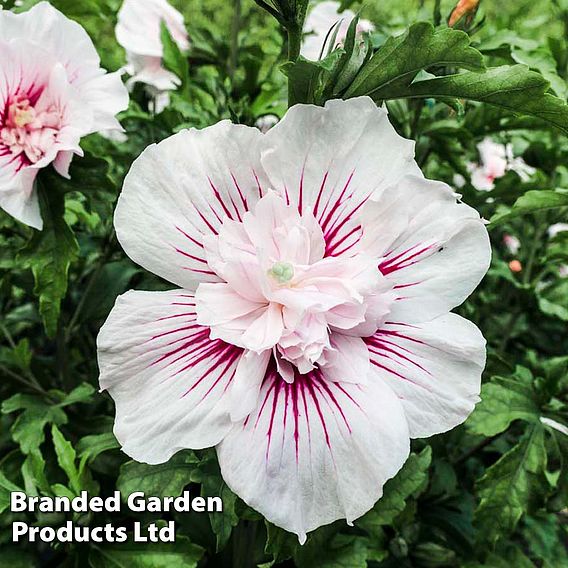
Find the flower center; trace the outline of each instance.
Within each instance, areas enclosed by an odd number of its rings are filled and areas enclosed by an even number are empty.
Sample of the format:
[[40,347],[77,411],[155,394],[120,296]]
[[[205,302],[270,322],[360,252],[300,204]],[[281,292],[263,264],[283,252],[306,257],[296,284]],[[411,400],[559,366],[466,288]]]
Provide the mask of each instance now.
[[35,109],[30,106],[29,102],[26,98],[25,100],[11,104],[9,108],[8,117],[8,122],[19,128],[23,127],[33,122],[36,116]]
[[0,142],[9,148],[10,152],[15,156],[23,154],[30,163],[35,163],[42,159],[54,142],[56,138],[61,125],[61,115],[55,108],[50,108],[39,110],[34,107],[27,98],[20,98],[11,103],[8,107],[4,124],[0,126]]
[[294,270],[293,265],[288,262],[278,261],[268,271],[268,275],[278,282],[280,284],[285,284],[289,282],[294,276]]
[[[295,367],[301,374],[330,363],[334,356],[333,333],[343,333],[353,337],[365,337],[373,334],[387,315],[392,301],[391,285],[378,270],[377,260],[362,254],[345,257],[326,257],[324,235],[312,213],[300,214],[275,193],[270,192],[259,201],[254,210],[245,214],[242,222],[230,221],[224,222],[218,234],[204,241],[208,265],[223,282],[199,284],[196,294],[197,323],[211,327],[211,338],[220,338],[229,343],[257,353],[272,349],[281,369]],[[226,306],[221,312],[218,306]]]

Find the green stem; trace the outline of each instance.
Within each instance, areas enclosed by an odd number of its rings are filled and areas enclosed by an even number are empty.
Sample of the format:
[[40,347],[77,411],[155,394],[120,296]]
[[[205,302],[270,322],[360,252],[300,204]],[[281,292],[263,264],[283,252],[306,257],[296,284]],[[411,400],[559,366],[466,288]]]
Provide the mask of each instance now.
[[[541,240],[549,224],[542,220],[537,226],[530,246],[526,265],[525,266],[522,280],[523,286],[528,286],[531,282],[532,274],[537,253],[542,244]],[[523,312],[522,308],[518,303],[516,309],[511,312],[508,319],[505,331],[499,349],[503,353],[506,349],[517,322]]]
[[66,344],[70,341],[72,335],[76,327],[80,316],[91,291],[97,279],[112,253],[112,245],[115,234],[114,228],[106,239],[101,256],[98,259],[96,268],[92,272],[83,294],[66,328],[64,340]]
[[33,382],[19,375],[3,365],[0,365],[0,372],[27,387],[33,391],[45,396],[48,393],[37,382]]
[[230,79],[232,80],[236,71],[238,63],[238,50],[239,46],[238,41],[238,37],[240,29],[242,8],[241,4],[241,0],[234,0],[234,9],[232,22],[231,35],[230,50],[228,72]]
[[[287,28],[288,36],[288,61],[293,63],[296,62],[300,54],[302,38],[302,27],[295,24],[290,24]],[[292,83],[289,78],[288,83],[288,106],[290,107],[296,103]]]
[[302,28],[296,24],[290,23],[287,29],[288,35],[288,62],[296,62],[300,54],[301,49],[302,35]]
[[[22,379],[26,385],[35,390],[44,394],[46,394],[46,392],[31,371],[27,370],[23,370],[26,376],[26,380]],[[4,335],[11,349],[15,350],[17,347],[15,342],[11,334],[8,329],[4,324],[0,322],[0,329]],[[8,374],[10,374],[14,377],[20,377],[17,375],[8,369],[4,367],[1,368]]]

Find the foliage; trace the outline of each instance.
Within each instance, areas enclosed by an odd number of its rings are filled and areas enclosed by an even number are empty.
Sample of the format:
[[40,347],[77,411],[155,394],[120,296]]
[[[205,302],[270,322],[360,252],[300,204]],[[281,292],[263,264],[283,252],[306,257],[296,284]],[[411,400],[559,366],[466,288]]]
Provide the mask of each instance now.
[[[562,0],[525,3],[482,2],[474,20],[456,31],[444,23],[455,3],[451,1],[365,1],[360,17],[373,19],[378,29],[367,38],[359,38],[354,20],[343,43],[316,63],[297,56],[307,1],[246,0],[230,3],[223,0],[172,1],[184,13],[193,45],[183,54],[163,27],[164,65],[182,80],[165,110],[156,114],[150,94],[139,85],[132,91],[130,108],[120,117],[128,138],[120,142],[93,135],[82,141],[86,157],[74,159],[69,181],[43,169],[38,184],[45,228],[40,232],[27,228],[0,211],[0,383],[2,406],[0,437],[0,565],[23,566],[227,566],[370,567],[554,567],[567,565],[568,437],[560,430],[568,424],[568,277],[568,232],[551,235],[549,226],[568,221],[568,113],[566,102],[568,71],[568,3]],[[391,121],[402,135],[416,139],[416,158],[427,176],[454,184],[456,173],[464,176],[463,199],[488,219],[493,248],[492,266],[483,284],[458,311],[477,323],[488,340],[488,358],[480,402],[466,424],[453,431],[413,443],[413,453],[400,473],[386,485],[381,501],[351,527],[340,521],[313,532],[302,548],[295,537],[266,522],[228,489],[220,476],[214,451],[179,452],[166,464],[155,466],[128,461],[112,433],[114,411],[110,398],[97,392],[96,337],[117,296],[130,288],[164,289],[165,284],[129,261],[113,233],[112,214],[126,171],[145,147],[187,127],[200,128],[227,118],[250,125],[265,114],[283,115],[289,102],[324,103],[327,99],[368,95],[388,107]],[[186,488],[194,495],[222,495],[225,511],[208,515],[171,513],[21,514],[9,512],[9,491],[24,490],[31,495],[102,495],[140,491],[159,496],[177,496]],[[176,544],[77,544],[13,546],[10,527],[14,519],[56,528],[70,518],[85,526],[176,521],[178,532]],[[120,0],[53,0],[53,4],[90,31],[106,68],[118,69],[125,61],[112,33]],[[480,160],[475,146],[486,136],[507,145],[536,171],[526,181],[510,170],[489,193],[477,191],[470,182],[468,164]],[[503,245],[504,235],[517,236],[521,247],[515,255]],[[23,11],[36,2],[27,0],[20,7],[5,1],[5,8]],[[361,2],[344,0],[343,6],[359,11]],[[518,260],[520,271],[508,266]]]

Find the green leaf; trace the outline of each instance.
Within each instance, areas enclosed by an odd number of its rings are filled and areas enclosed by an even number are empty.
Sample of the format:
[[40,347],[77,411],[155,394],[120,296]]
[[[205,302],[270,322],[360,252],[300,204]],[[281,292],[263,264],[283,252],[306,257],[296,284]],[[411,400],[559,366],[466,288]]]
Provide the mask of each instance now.
[[482,478],[476,483],[480,502],[475,513],[475,520],[481,540],[486,540],[493,543],[501,537],[513,531],[522,515],[527,511],[531,502],[547,486],[543,475],[547,459],[544,441],[544,428],[538,423],[529,428],[518,444],[502,456],[495,464],[488,468]]
[[28,454],[21,468],[22,477],[24,481],[25,492],[29,495],[38,496],[38,490],[43,493],[48,494],[50,493],[50,486],[45,475],[45,469],[46,463],[39,449],[34,448]]
[[541,211],[563,207],[568,207],[568,191],[559,189],[557,190],[532,190],[527,192],[516,200],[511,209],[507,211],[500,212],[493,216],[490,221],[492,226],[495,226],[516,217]]
[[117,482],[117,486],[124,498],[136,491],[142,491],[148,496],[164,497],[169,496],[179,496],[187,484],[195,481],[194,473],[199,465],[199,460],[192,451],[185,451],[175,454],[166,464],[152,465],[130,461],[124,464],[121,468]]
[[64,411],[57,406],[51,405],[39,397],[32,395],[17,394],[2,403],[2,413],[8,414],[18,410],[23,410],[13,424],[11,428],[12,437],[20,446],[22,453],[27,454],[38,449],[45,439],[44,429],[45,425],[51,423],[59,425],[63,424],[67,422],[67,417]]
[[69,480],[71,488],[72,488],[76,495],[78,495],[82,488],[79,472],[75,464],[76,453],[71,443],[66,440],[56,425],[52,425],[52,436],[58,463],[61,468],[66,474]]
[[10,503],[10,493],[14,491],[22,491],[22,489],[13,483],[0,471],[0,514],[4,511],[9,507]]
[[466,423],[467,428],[472,432],[486,436],[493,436],[506,430],[513,421],[519,419],[531,422],[537,422],[541,412],[535,401],[536,395],[534,391],[532,374],[527,369],[519,368],[512,377],[493,377],[490,383],[483,384],[481,392],[481,401],[476,407]]
[[383,496],[370,511],[357,521],[357,525],[372,535],[378,526],[390,525],[406,506],[406,500],[423,486],[428,479],[428,470],[432,458],[430,446],[426,446],[420,454],[411,454],[399,473],[385,484]]
[[87,383],[83,383],[73,389],[69,394],[64,395],[63,400],[56,406],[63,407],[78,403],[80,402],[83,403],[91,402],[92,397],[95,392],[95,388],[91,385]]
[[267,533],[267,538],[265,546],[265,551],[267,555],[272,555],[274,564],[281,562],[290,558],[294,555],[299,545],[298,539],[296,535],[288,532],[266,521],[265,522]]
[[373,95],[374,100],[405,98],[434,98],[455,97],[481,102],[498,107],[513,113],[533,116],[568,134],[568,107],[565,101],[547,93],[550,84],[538,73],[531,71],[523,65],[515,65],[492,68],[483,73],[468,72],[416,82],[409,86],[394,83],[382,89],[377,95]]
[[49,187],[39,184],[39,196],[44,227],[42,231],[36,231],[31,240],[20,253],[20,259],[26,266],[31,268],[34,276],[35,284],[34,292],[39,298],[39,311],[42,318],[47,335],[52,338],[56,334],[60,311],[60,305],[67,292],[67,281],[70,264],[77,256],[79,249],[77,241],[73,232],[64,220],[64,196],[56,191],[50,191]]
[[97,546],[92,548],[89,557],[89,564],[91,568],[196,568],[204,553],[204,549],[190,542],[188,538],[177,535],[175,543],[136,543],[114,544],[107,546]]
[[482,54],[471,46],[469,36],[464,32],[450,28],[436,30],[429,22],[420,22],[411,26],[406,34],[389,39],[370,59],[363,67],[347,91],[345,97],[368,95],[376,99],[392,98],[382,94],[392,88],[399,89],[408,87],[420,71],[436,66],[448,66],[468,69],[474,71],[483,71],[485,67]]
[[77,443],[77,451],[79,458],[89,463],[93,461],[97,456],[106,451],[120,448],[120,445],[112,432],[104,432],[106,433],[85,436]]
[[239,518],[235,510],[235,506],[237,501],[237,497],[229,488],[220,475],[209,475],[204,478],[202,482],[201,493],[202,497],[208,497],[217,496],[221,497],[223,504],[223,511],[209,513],[209,517],[212,529],[216,537],[216,550],[219,551],[223,549],[227,543],[231,535],[233,527],[238,524]]
[[163,48],[163,64],[165,68],[175,74],[180,79],[182,90],[187,88],[189,81],[189,69],[187,56],[183,54],[169,32],[168,28],[164,21],[161,21],[161,40]]
[[9,546],[2,546],[0,554],[0,567],[5,568],[33,568],[38,565],[35,556],[31,550],[27,550],[22,547],[20,542],[19,543]]
[[[321,533],[322,538],[317,538],[310,541],[303,547],[298,547],[297,552],[294,558],[295,563],[298,568],[367,568],[367,549],[366,538],[337,534],[331,540],[327,538],[324,530]],[[316,531],[316,534],[321,531]]]
[[331,79],[334,73],[336,66],[341,59],[344,50],[338,49],[329,54],[325,59],[318,61],[310,61],[301,57],[294,63],[290,62],[283,65],[281,68],[284,74],[288,77],[289,85],[289,105],[300,103],[321,104],[324,90],[329,88],[327,84]]
[[550,316],[555,317],[563,321],[568,321],[568,280],[565,278],[559,278],[549,283],[547,283],[540,289],[536,293],[539,309],[544,313]]

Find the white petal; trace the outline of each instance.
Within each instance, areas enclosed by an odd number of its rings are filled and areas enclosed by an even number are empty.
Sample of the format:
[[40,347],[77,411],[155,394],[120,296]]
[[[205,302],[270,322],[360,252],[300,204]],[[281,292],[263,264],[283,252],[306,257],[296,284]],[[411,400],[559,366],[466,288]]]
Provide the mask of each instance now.
[[430,320],[449,311],[463,302],[479,283],[489,268],[491,251],[488,233],[479,215],[473,208],[458,202],[456,196],[445,184],[410,175],[400,181],[396,186],[385,192],[375,201],[367,203],[363,215],[364,236],[359,246],[369,254],[383,258],[379,265],[381,271],[393,285],[399,299],[392,304],[389,320],[410,323]]
[[256,407],[261,386],[264,379],[271,354],[271,350],[267,350],[259,354],[251,351],[246,351],[241,358],[237,367],[236,373],[231,386],[231,419],[235,422],[244,420]]
[[476,326],[458,315],[450,313],[426,323],[413,325],[387,324],[373,336],[365,340],[369,346],[371,359],[371,383],[376,378],[384,381],[398,396],[404,408],[409,423],[411,438],[426,437],[449,430],[464,421],[472,411],[479,398],[481,374],[485,365],[485,340]]
[[40,208],[37,193],[34,189],[34,183],[38,170],[33,168],[24,168],[18,173],[14,175],[8,170],[2,170],[0,164],[0,208],[5,211],[17,220],[40,231],[43,227],[43,223],[40,212]]
[[119,298],[97,339],[101,389],[108,390],[116,405],[116,418],[114,432],[125,453],[138,461],[149,463],[163,463],[182,448],[201,449],[217,444],[231,427],[228,391],[243,350],[209,338],[209,330],[196,324],[194,299],[191,294],[182,290],[164,292],[130,291]]
[[263,176],[259,160],[259,143],[262,136],[257,129],[230,124],[227,120],[202,130],[185,130],[155,145],[148,147],[134,163],[126,179],[115,213],[115,225],[120,242],[130,258],[148,270],[187,289],[194,290],[199,282],[214,282],[219,280],[206,264],[203,242],[204,235],[216,234],[224,218],[240,219],[259,198],[259,184],[263,183]]
[[272,183],[272,187],[302,211],[312,211],[322,228],[326,243],[326,254],[336,256],[349,249],[358,242],[360,235],[357,213],[363,204],[372,194],[381,192],[395,183],[405,174],[412,173],[421,174],[413,159],[414,143],[399,136],[390,123],[385,109],[379,108],[367,96],[346,101],[336,100],[328,101],[324,108],[308,105],[296,105],[289,110],[283,119],[266,134],[262,162]]
[[93,125],[92,132],[115,130],[123,130],[115,115],[124,110],[128,107],[129,98],[128,91],[122,81],[122,71],[117,72],[101,74],[83,83],[80,87],[80,95],[83,101],[88,104],[93,111]]
[[242,424],[236,425],[217,448],[223,478],[231,489],[274,524],[298,535],[301,543],[305,541],[307,532],[338,519],[345,519],[351,523],[370,509],[381,495],[384,483],[396,474],[408,456],[409,446],[407,425],[399,400],[380,380],[366,386],[332,383],[313,373],[299,377],[291,385],[281,379],[273,369],[263,384],[257,410]]
[[326,364],[324,368],[325,378],[335,382],[345,382],[365,384],[368,382],[368,378],[370,367],[369,351],[364,341],[358,337],[353,337],[336,333],[332,333],[330,338],[332,349],[325,352]]
[[118,15],[118,23],[116,27],[116,37],[119,44],[127,50],[137,54],[161,57],[162,51],[160,23],[164,21],[172,37],[180,49],[184,50],[188,48],[187,33],[184,25],[183,16],[165,0],[124,0]]

